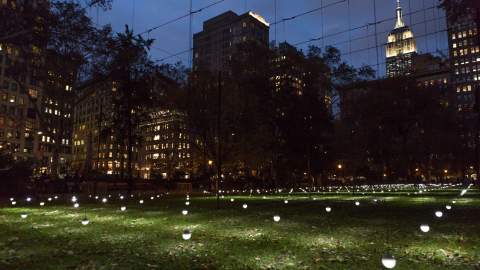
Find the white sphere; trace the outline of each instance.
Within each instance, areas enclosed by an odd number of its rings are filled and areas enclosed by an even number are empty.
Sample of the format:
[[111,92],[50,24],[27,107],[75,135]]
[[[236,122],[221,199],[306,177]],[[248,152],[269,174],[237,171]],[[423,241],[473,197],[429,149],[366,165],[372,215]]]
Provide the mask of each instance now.
[[28,202],[30,202],[31,201],[31,197],[27,197],[26,200]]
[[191,231],[189,229],[185,229],[183,232],[182,237],[184,240],[188,240],[191,239]]
[[16,205],[16,201],[12,201],[11,203],[12,205]]
[[73,208],[78,208],[79,207],[79,203],[75,203],[73,206],[75,207]]
[[425,224],[421,224],[420,226],[420,230],[425,233],[429,232],[430,230],[430,229],[429,225]]
[[121,206],[120,210],[122,211],[126,211],[126,206]]
[[40,202],[39,204],[40,206],[44,206],[46,204],[44,202]]
[[436,217],[441,218],[443,216],[443,212],[441,211],[436,211],[435,214]]
[[393,269],[396,265],[396,259],[391,255],[387,254],[382,257],[382,264],[385,268],[389,269]]
[[29,216],[26,214],[22,214],[20,215],[22,219],[25,219]]
[[452,208],[452,206],[450,205],[446,205],[446,209],[449,210],[453,209]]
[[139,203],[142,204],[145,202],[143,200],[139,200]]
[[287,204],[288,204],[289,201],[288,200],[284,200],[284,203]]
[[102,203],[106,203],[107,202],[107,198],[103,198],[102,201]]
[[276,215],[273,217],[273,219],[275,222],[279,222],[280,220],[280,216]]
[[233,201],[236,199],[232,198],[230,200],[231,202],[235,202]]
[[359,206],[360,204],[359,200],[358,202],[357,200],[355,203],[356,206]]
[[13,199],[11,196],[10,201],[14,201],[14,197]]
[[187,215],[188,214],[188,210],[182,210],[182,215]]
[[48,201],[52,201],[52,198],[50,197],[49,196]]
[[81,220],[81,224],[85,226],[89,224],[89,220],[86,218],[85,218]]
[[124,196],[120,196],[120,200],[123,200],[124,198]]
[[77,200],[76,196],[73,196],[71,199],[72,202],[76,202]]
[[190,205],[190,201],[186,201],[185,204],[187,206],[189,206]]
[[328,206],[325,208],[325,211],[329,213],[330,212],[332,211],[332,208]]
[[242,205],[243,209],[247,209],[248,205],[246,204],[244,204]]
[[456,201],[454,200],[451,202],[454,204],[456,204]]
[[154,200],[154,197],[152,196],[149,198],[152,200]]

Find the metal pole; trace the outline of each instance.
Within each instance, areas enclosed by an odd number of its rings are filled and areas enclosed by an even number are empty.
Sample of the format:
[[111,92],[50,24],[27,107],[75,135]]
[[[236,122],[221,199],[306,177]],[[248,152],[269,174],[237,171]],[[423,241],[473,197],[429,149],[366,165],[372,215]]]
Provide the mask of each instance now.
[[221,168],[222,164],[221,151],[221,114],[222,90],[221,71],[219,71],[218,76],[218,104],[217,125],[217,169],[216,190],[216,194],[217,210],[219,207],[219,182],[221,178],[222,173]]

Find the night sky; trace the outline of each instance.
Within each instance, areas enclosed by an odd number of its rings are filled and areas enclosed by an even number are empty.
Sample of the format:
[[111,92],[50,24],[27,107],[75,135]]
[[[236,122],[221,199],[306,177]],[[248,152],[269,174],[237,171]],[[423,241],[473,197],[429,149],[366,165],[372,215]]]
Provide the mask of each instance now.
[[[302,49],[306,49],[310,43],[319,46],[333,45],[341,50],[346,61],[356,66],[368,64],[376,68],[377,62],[376,45],[378,49],[379,61],[379,75],[383,76],[385,72],[385,51],[384,46],[387,34],[394,27],[396,0],[375,0],[377,20],[374,15],[374,0],[323,0],[323,5],[328,7],[301,17],[277,24],[277,41],[285,41],[294,44],[314,38],[322,37],[322,31],[327,37],[323,40],[297,45]],[[114,0],[112,10],[106,12],[100,11],[91,10],[92,18],[100,24],[112,24],[114,31],[122,31],[125,24],[133,25],[135,32],[139,33],[177,17],[188,14],[189,6],[189,0]],[[439,50],[447,55],[447,43],[446,26],[443,11],[436,8],[439,0],[402,0],[405,22],[411,26],[416,37],[418,49],[420,53],[429,52],[434,53]],[[187,50],[189,46],[189,21],[188,17],[151,32],[150,37],[155,39],[154,47],[151,52],[153,59],[162,59],[176,53]],[[274,10],[274,0],[226,0],[193,16],[193,33],[202,31],[202,22],[226,11],[231,10],[239,14],[251,10],[261,15],[270,23],[275,21]],[[277,0],[277,21],[290,17],[309,10],[321,7],[321,0]],[[188,65],[189,54],[185,53],[176,57],[171,57],[163,61],[171,63],[180,61]],[[218,0],[193,0],[193,10],[203,7]],[[373,24],[368,27],[361,27],[376,21],[381,23],[377,24],[378,39],[376,43],[374,38],[375,29]],[[270,40],[275,40],[275,26],[270,27]],[[332,36],[332,34],[361,26],[359,29]]]

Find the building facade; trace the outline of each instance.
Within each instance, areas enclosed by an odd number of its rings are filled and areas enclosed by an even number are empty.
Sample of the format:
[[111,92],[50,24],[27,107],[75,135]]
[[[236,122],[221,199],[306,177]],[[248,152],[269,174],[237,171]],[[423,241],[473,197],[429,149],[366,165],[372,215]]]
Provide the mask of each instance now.
[[185,114],[175,110],[159,110],[151,113],[149,120],[144,123],[141,128],[144,139],[141,151],[142,175],[143,179],[189,179],[191,175],[194,171],[193,156],[191,136],[187,129],[185,118]]
[[256,41],[267,46],[269,41],[269,24],[259,15],[253,12],[249,12],[239,15],[231,11],[226,12],[208,20],[203,23],[203,31],[193,35],[193,69],[195,70],[201,67],[209,70],[213,72],[221,71],[227,67],[229,61],[234,53],[237,44],[249,41]]
[[478,91],[480,83],[480,30],[479,19],[480,13],[479,9],[470,8],[462,12],[461,16],[456,16],[452,14],[447,14],[448,35],[451,70],[452,86],[456,94],[457,107],[459,111],[473,111],[476,100],[476,91]]
[[[109,175],[120,176],[122,172],[126,174],[127,162],[127,150],[125,145],[118,140],[118,136],[112,131],[112,121],[113,99],[116,89],[115,84],[110,82],[103,84],[92,84],[92,86],[84,88],[77,96],[75,103],[73,130],[73,154],[74,156],[72,165],[73,169],[77,174],[82,175],[92,172]],[[134,147],[133,152],[132,167],[134,176],[138,176],[139,171],[138,154],[138,148]]]
[[386,73],[387,77],[392,77],[408,75],[412,74],[413,58],[417,51],[416,42],[413,36],[413,33],[409,27],[404,23],[402,11],[400,4],[400,0],[397,0],[396,19],[395,27],[388,36],[386,47]]

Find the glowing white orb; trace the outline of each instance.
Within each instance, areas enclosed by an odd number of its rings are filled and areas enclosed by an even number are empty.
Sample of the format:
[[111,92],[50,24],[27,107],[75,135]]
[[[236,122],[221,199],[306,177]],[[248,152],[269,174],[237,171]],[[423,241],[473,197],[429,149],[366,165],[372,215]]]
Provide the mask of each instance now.
[[98,198],[99,200],[99,196],[95,196],[96,201]]
[[52,199],[50,196],[48,199],[49,202],[53,200]]
[[103,198],[102,201],[102,203],[106,203],[107,202],[107,198]]
[[46,204],[44,202],[40,202],[39,204],[40,206],[44,206]]
[[182,215],[187,215],[188,214],[188,210],[182,210]]
[[396,259],[391,255],[387,254],[382,257],[382,264],[385,268],[389,269],[393,269],[396,265]]
[[78,208],[79,207],[79,203],[75,203],[73,206],[75,207],[73,208]]
[[280,220],[280,216],[276,215],[273,217],[273,219],[275,222],[279,222]]
[[123,200],[124,198],[124,196],[120,196],[120,200]]
[[184,240],[188,240],[191,239],[191,231],[189,229],[185,229],[183,232],[182,237]]
[[121,206],[120,210],[122,211],[126,211],[126,206]]
[[85,226],[89,224],[89,222],[88,218],[85,217],[85,218],[81,220],[81,224]]
[[14,198],[10,198],[10,201],[14,201]]
[[359,200],[358,202],[357,200],[355,203],[356,206],[359,206],[360,204]]
[[332,211],[332,208],[327,206],[325,209],[326,212],[328,213]]
[[262,199],[266,199],[266,196],[263,196]]
[[31,201],[31,197],[27,197],[26,200],[28,202],[30,202]]
[[451,210],[452,208],[452,206],[451,205],[446,205],[445,207],[447,210]]
[[144,200],[139,200],[139,203],[142,204],[144,203]]
[[25,219],[29,216],[26,214],[22,214],[20,215],[22,219]]
[[190,204],[189,200],[188,202],[187,200],[185,203],[186,206],[189,206]]
[[230,200],[231,202],[235,202],[233,201],[236,199],[232,198]]
[[76,196],[74,196],[71,198],[71,202],[77,202],[77,200]]
[[58,196],[54,196],[54,199],[58,199]]
[[248,205],[246,204],[244,204],[242,205],[243,209],[247,209]]
[[152,200],[154,200],[154,197],[152,196],[149,198]]
[[425,233],[429,232],[430,230],[430,229],[429,225],[425,224],[421,224],[420,226],[420,230]]
[[287,204],[288,204],[289,201],[288,200],[284,200],[284,203]]
[[451,202],[454,204],[456,204],[456,201],[454,200]]
[[16,205],[16,201],[12,201],[11,203],[12,205]]
[[441,211],[437,211],[436,210],[435,215],[437,218],[441,218],[443,216],[443,212]]

